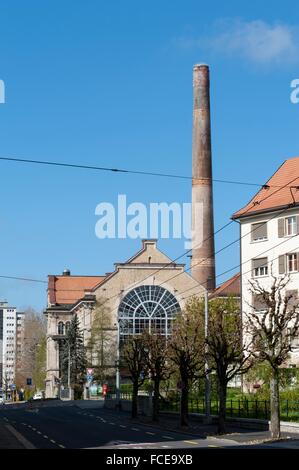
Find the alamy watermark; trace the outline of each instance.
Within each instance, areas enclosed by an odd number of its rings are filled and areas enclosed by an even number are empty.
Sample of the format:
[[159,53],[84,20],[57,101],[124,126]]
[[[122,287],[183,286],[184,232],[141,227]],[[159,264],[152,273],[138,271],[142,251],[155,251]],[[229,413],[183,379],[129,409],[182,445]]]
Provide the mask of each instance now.
[[299,79],[293,79],[291,83],[291,88],[293,88],[293,91],[291,92],[290,99],[293,104],[298,104],[299,102]]
[[0,104],[4,104],[5,102],[5,85],[4,81],[0,79]]
[[[114,239],[116,238],[121,239],[127,238],[134,239],[140,238],[185,239],[184,245],[185,249],[189,249],[193,246],[201,246],[203,239],[203,203],[194,203],[194,219],[192,223],[192,204],[174,202],[170,203],[162,202],[159,203],[153,202],[148,205],[138,202],[127,204],[127,197],[123,194],[118,195],[117,205],[107,202],[101,202],[96,206],[95,213],[99,218],[95,226],[95,233],[98,238],[103,239],[107,238]],[[192,231],[192,226],[197,227],[196,231]]]

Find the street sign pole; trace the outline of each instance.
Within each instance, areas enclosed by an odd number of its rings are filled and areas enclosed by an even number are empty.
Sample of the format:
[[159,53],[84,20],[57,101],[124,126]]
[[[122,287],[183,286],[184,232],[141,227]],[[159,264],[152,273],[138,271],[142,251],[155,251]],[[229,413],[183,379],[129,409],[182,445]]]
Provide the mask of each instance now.
[[116,405],[119,410],[120,408],[120,363],[119,365],[120,359],[120,333],[119,320],[118,318],[117,325],[117,348],[116,367]]

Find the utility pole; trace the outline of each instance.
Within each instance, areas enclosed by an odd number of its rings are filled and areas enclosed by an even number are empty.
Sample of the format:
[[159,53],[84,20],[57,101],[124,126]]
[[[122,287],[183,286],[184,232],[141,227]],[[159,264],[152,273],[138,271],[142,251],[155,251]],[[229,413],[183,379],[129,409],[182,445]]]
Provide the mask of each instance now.
[[209,304],[208,291],[206,288],[205,293],[205,422],[210,424],[211,420],[211,412],[210,408],[211,396],[211,387],[209,370],[209,366],[207,358],[208,349],[207,340],[209,332],[208,330],[209,318]]
[[70,346],[70,342],[68,345],[68,385],[69,395],[69,399],[71,399],[71,368],[71,363]]
[[119,411],[121,406],[120,397],[120,332],[119,319],[117,319],[117,346],[116,365],[116,406]]

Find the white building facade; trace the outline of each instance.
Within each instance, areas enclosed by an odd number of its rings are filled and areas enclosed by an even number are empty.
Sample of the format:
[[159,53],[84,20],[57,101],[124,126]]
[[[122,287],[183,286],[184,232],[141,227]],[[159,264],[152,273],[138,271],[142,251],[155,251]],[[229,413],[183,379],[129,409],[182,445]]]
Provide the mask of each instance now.
[[6,302],[0,302],[0,370],[1,374],[0,379],[0,388],[9,392],[11,392],[15,379],[16,353],[16,339],[17,317],[17,312],[16,308],[11,306]]
[[[273,276],[279,278],[287,275],[289,279],[285,291],[293,295],[291,303],[299,303],[299,192],[295,187],[296,183],[294,180],[297,173],[299,176],[299,158],[294,158],[286,161],[271,178],[268,182],[244,208],[234,214],[233,218],[239,222],[240,226],[241,278],[241,305],[244,321],[249,310],[262,310],[261,302],[251,291],[251,282],[256,280],[263,287],[269,290],[273,282]],[[292,343],[292,349],[287,366],[299,366],[299,338],[295,338]]]

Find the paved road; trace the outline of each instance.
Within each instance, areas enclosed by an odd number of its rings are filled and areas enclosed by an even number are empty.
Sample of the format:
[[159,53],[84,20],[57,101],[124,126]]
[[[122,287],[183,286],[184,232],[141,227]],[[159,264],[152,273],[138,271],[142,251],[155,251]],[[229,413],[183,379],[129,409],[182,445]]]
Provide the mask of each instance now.
[[3,440],[1,448],[17,448],[22,446],[27,448],[56,449],[104,448],[109,449],[171,449],[222,448],[231,449],[240,448],[244,449],[253,448],[299,448],[299,440],[293,441],[268,444],[252,444],[261,439],[263,433],[250,432],[245,435],[241,433],[229,435],[222,438],[210,437],[184,433],[174,430],[164,430],[159,427],[133,421],[128,414],[100,408],[82,408],[73,404],[64,404],[60,403],[47,405],[47,403],[35,404],[33,409],[29,409],[28,405],[6,406],[0,408],[0,441],[2,436]]
[[[42,406],[31,410],[23,406],[11,408],[7,406],[0,410],[0,416],[6,424],[11,426],[37,448],[51,448],[56,449],[73,448],[154,448],[154,449],[207,447],[211,448],[232,446],[233,442],[223,439],[208,438],[180,433],[181,432],[167,431],[149,425],[133,422],[128,415],[100,408],[92,409],[81,409],[76,406]],[[233,443],[238,447],[238,443]]]

